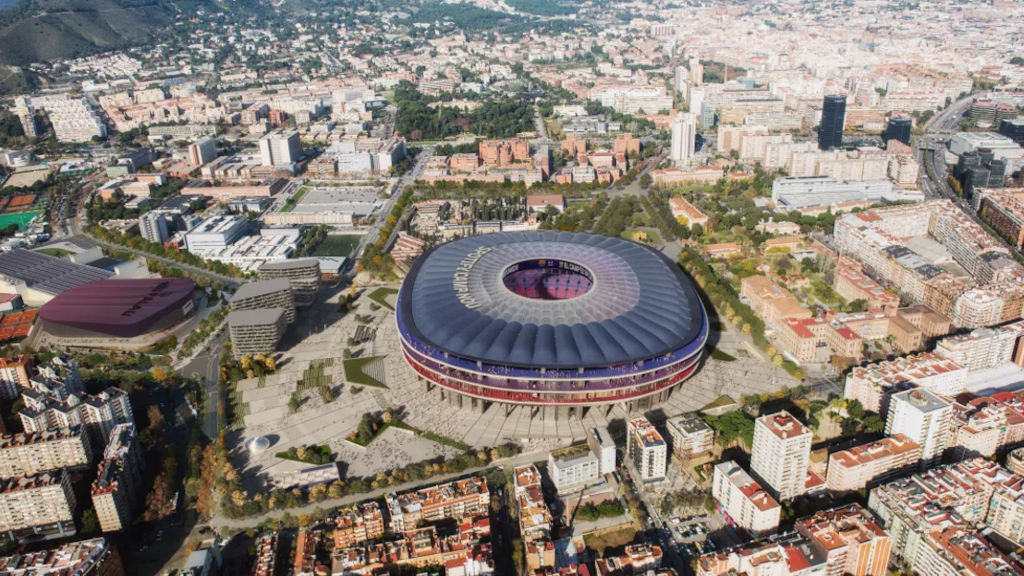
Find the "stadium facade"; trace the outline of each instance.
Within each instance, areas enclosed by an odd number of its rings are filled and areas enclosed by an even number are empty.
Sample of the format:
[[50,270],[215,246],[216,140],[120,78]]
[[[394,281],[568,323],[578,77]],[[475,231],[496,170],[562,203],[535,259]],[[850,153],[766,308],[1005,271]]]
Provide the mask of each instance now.
[[617,238],[586,234],[536,231],[476,236],[435,247],[414,262],[398,295],[396,319],[405,358],[429,391],[438,389],[451,404],[485,410],[495,403],[509,412],[516,406],[531,406],[556,416],[581,415],[589,407],[623,405],[627,410],[644,409],[664,400],[698,368],[708,334],[708,318],[694,285],[675,263],[650,247]]

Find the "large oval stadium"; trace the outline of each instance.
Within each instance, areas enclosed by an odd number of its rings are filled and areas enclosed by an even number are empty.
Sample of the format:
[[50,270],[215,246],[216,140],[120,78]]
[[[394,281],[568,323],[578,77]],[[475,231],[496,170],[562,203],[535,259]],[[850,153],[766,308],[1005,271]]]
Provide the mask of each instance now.
[[429,388],[438,387],[453,403],[485,409],[492,404],[565,407],[563,413],[590,406],[622,403],[629,409],[645,408],[667,397],[673,388],[697,370],[708,334],[707,316],[694,286],[673,262],[652,248],[618,238],[578,233],[535,231],[475,236],[434,247],[415,261],[398,295],[396,318],[406,360]]

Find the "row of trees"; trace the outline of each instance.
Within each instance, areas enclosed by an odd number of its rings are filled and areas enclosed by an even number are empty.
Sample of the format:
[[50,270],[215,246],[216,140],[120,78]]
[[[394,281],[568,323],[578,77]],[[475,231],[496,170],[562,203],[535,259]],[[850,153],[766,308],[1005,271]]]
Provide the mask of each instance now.
[[276,489],[267,494],[257,493],[251,496],[245,491],[237,474],[233,475],[234,480],[227,483],[227,498],[222,502],[225,515],[235,518],[258,514],[266,511],[283,509],[297,506],[307,503],[340,498],[351,495],[361,494],[411,481],[426,480],[436,476],[463,472],[469,469],[484,466],[498,459],[513,456],[520,451],[513,443],[488,449],[470,450],[448,459],[436,459],[426,460],[379,473],[371,477],[355,477],[337,481],[330,484],[319,484],[304,490],[298,488],[289,490]]
[[366,271],[378,278],[391,276],[394,266],[394,262],[390,254],[386,252],[387,243],[398,222],[405,210],[412,202],[414,193],[413,189],[407,188],[396,202],[387,217],[374,243],[367,245],[359,262],[358,267],[359,271]]
[[642,210],[639,202],[635,196],[618,196],[611,201],[593,228],[593,233],[611,236],[620,236],[632,222],[633,215]]
[[[139,236],[129,235],[97,225],[89,226],[88,233],[101,241],[120,245],[134,251],[157,256],[225,276],[242,277],[242,271],[235,266],[215,260],[206,260],[190,252],[167,246],[158,242],[153,242]],[[179,272],[179,276],[183,274]]]
[[609,204],[608,194],[602,193],[591,201],[586,207],[580,210],[568,209],[553,218],[548,218],[540,225],[540,229],[578,232],[587,232],[592,228],[597,217],[602,214]]

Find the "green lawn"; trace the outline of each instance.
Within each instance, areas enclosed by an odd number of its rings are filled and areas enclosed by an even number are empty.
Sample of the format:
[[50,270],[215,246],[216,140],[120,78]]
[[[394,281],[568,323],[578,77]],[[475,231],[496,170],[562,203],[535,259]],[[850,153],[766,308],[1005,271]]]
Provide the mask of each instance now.
[[302,187],[298,192],[288,199],[287,200],[279,212],[284,213],[292,211],[306,193],[307,193],[308,189],[307,187]]
[[346,380],[351,383],[359,385],[381,388],[387,388],[387,386],[363,372],[363,367],[380,358],[380,356],[375,357],[355,358],[343,360],[343,364]]
[[29,211],[27,212],[23,212],[4,214],[0,214],[0,229],[5,228],[12,224],[16,224],[19,229],[23,229],[37,215],[41,213],[38,211]]
[[67,250],[52,247],[50,248],[45,248],[37,249],[36,252],[46,254],[58,258],[63,258],[72,254],[72,252]]
[[328,235],[319,245],[313,253],[312,256],[350,257],[358,245],[362,237],[359,235]]
[[367,297],[371,300],[390,310],[394,311],[394,307],[387,301],[387,297],[398,293],[397,289],[386,287],[379,287],[370,293]]
[[715,400],[703,407],[700,411],[706,411],[727,406],[736,403],[733,399],[727,395],[722,395]]

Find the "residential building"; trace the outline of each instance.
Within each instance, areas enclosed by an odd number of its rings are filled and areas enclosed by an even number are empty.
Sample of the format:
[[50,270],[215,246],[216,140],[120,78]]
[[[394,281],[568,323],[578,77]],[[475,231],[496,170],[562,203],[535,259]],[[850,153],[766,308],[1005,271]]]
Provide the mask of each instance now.
[[0,479],[8,479],[26,475],[33,476],[37,474],[66,468],[77,469],[88,467],[93,462],[93,451],[89,436],[83,427],[78,426],[71,428],[62,428],[0,436]]
[[977,328],[969,333],[945,338],[936,343],[935,354],[953,361],[963,366],[970,372],[989,368],[1013,362],[1018,351],[1021,338],[1024,334],[1024,322],[1020,321],[1009,324],[990,328]]
[[905,383],[909,383],[943,396],[954,396],[963,391],[966,385],[967,368],[957,363],[932,353],[923,353],[853,368],[846,378],[844,397],[849,400],[858,400],[867,410],[885,414],[890,394],[894,393],[894,388]]
[[117,549],[111,541],[105,538],[96,538],[63,544],[58,547],[31,552],[20,552],[4,557],[0,557],[0,572],[6,576],[125,576],[125,571]]
[[334,530],[333,538],[335,548],[340,549],[347,548],[360,543],[381,538],[385,532],[385,525],[381,509],[376,501],[368,501],[339,511],[333,516]]
[[813,435],[810,430],[785,410],[773,414],[762,416],[755,421],[753,444],[751,454],[751,468],[754,474],[766,482],[778,499],[783,500],[794,498],[804,493],[806,489],[812,439]]
[[595,561],[595,568],[596,576],[614,576],[620,574],[650,574],[656,576],[662,576],[656,570],[662,566],[663,554],[661,547],[653,544],[642,543],[638,544],[626,545],[622,555],[600,558]]
[[552,532],[553,518],[546,504],[541,486],[541,476],[535,465],[531,464],[515,468],[514,473],[514,498],[518,511],[520,536],[523,541],[527,568],[531,574],[539,570],[552,569],[555,565],[555,551]]
[[671,444],[672,452],[676,457],[684,461],[709,453],[714,449],[715,431],[697,414],[688,414],[670,418],[665,422]]
[[28,364],[28,357],[23,354],[18,356],[8,357],[0,357],[0,398],[7,400],[16,400],[20,395],[20,388],[29,387]]
[[283,308],[262,308],[253,310],[237,310],[229,312],[227,319],[232,343],[232,354],[236,359],[246,356],[253,356],[257,354],[273,354],[276,350],[278,343],[285,332],[287,325],[287,311]]
[[778,528],[782,506],[733,460],[717,464],[714,468],[712,487],[712,495],[720,505],[722,509],[737,526],[749,532],[756,537],[774,532]]
[[626,457],[633,465],[640,480],[644,482],[662,480],[665,475],[667,463],[667,447],[661,435],[645,417],[639,417],[629,421],[627,428],[627,442]]
[[828,489],[835,492],[858,490],[890,479],[895,475],[910,469],[916,469],[921,457],[921,446],[900,433],[893,436],[833,453],[829,457],[826,480]]
[[75,499],[68,472],[63,470],[55,472],[48,472],[30,476],[23,476],[0,481],[0,532],[14,534],[18,536],[40,534],[69,534],[75,531],[74,517]]
[[291,324],[295,318],[295,303],[290,279],[281,277],[268,280],[263,280],[242,284],[231,297],[229,304],[231,311],[249,311],[263,309],[278,308],[284,310],[287,323]]
[[927,464],[933,462],[940,458],[950,442],[952,407],[948,402],[924,388],[913,388],[891,395],[887,410],[885,433],[891,436],[901,434],[920,446],[922,463]]
[[97,477],[91,488],[92,503],[103,532],[116,532],[121,531],[132,525],[137,511],[142,500],[142,474],[144,464],[134,424],[122,424],[113,429],[98,470]]
[[421,521],[428,522],[445,518],[464,519],[488,515],[490,495],[486,481],[483,477],[472,477],[401,494],[389,493],[385,496],[385,501],[390,517],[391,531],[402,532],[414,529]]
[[669,206],[673,217],[685,226],[690,226],[698,224],[706,228],[709,222],[709,217],[684,198],[676,196],[669,199]]

